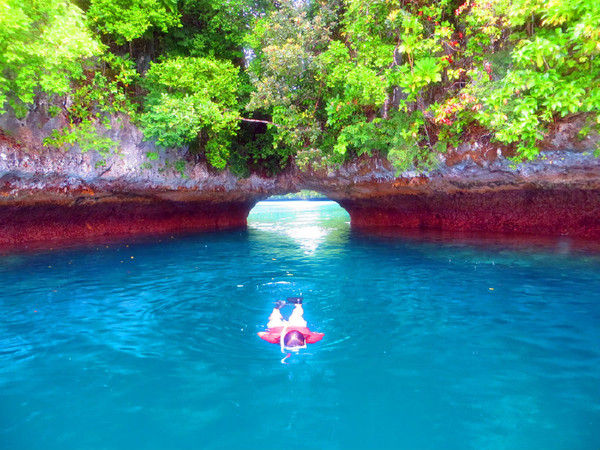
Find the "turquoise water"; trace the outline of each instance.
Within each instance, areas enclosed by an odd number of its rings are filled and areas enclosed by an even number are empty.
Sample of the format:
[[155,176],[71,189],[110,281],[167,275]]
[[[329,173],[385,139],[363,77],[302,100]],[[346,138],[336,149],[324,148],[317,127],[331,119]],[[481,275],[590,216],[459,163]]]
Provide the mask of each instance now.
[[[600,257],[596,244],[558,239],[534,240],[431,234],[404,235],[350,231],[347,214],[330,202],[260,203],[251,214],[248,230],[81,244],[70,248],[0,253],[0,447],[5,449],[328,449],[599,449],[600,443]],[[258,338],[276,299],[304,295],[305,317],[312,329],[325,333],[324,340],[281,363],[281,349]]]

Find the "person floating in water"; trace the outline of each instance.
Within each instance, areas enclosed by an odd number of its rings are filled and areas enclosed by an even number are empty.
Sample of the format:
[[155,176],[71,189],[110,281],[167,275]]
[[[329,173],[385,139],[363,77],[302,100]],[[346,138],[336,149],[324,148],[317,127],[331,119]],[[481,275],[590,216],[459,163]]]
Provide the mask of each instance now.
[[[311,344],[319,341],[323,338],[324,334],[310,331],[307,327],[307,323],[303,317],[302,297],[289,298],[287,301],[278,301],[275,306],[269,318],[267,326],[268,330],[263,332],[259,332],[258,335],[261,339],[274,344],[280,344],[282,352],[291,351],[298,352],[301,348],[306,348],[306,344]],[[294,310],[287,321],[283,319],[280,309],[288,303],[295,304]]]

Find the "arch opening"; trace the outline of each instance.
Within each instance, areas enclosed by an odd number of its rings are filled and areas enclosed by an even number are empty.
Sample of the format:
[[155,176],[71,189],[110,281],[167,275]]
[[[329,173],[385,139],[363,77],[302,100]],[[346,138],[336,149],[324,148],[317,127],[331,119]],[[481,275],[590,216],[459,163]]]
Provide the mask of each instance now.
[[303,248],[306,253],[312,253],[325,241],[341,233],[346,233],[350,227],[350,214],[336,202],[320,193],[312,191],[301,191],[295,194],[279,196],[273,196],[256,204],[248,216],[248,229],[283,235],[290,238]]

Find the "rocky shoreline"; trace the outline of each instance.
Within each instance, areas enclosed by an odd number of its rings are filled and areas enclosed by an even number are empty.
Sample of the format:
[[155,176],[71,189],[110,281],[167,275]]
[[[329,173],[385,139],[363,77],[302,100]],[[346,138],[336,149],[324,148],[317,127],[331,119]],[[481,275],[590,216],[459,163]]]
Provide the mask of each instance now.
[[215,171],[199,160],[189,159],[183,169],[176,170],[174,163],[185,154],[185,149],[162,151],[158,160],[149,161],[146,154],[153,149],[152,143],[143,142],[141,132],[129,124],[114,128],[112,138],[120,143],[118,151],[104,159],[94,152],[83,153],[76,147],[66,151],[41,146],[42,133],[32,134],[30,123],[14,121],[0,124],[6,132],[0,134],[0,244],[18,245],[22,243],[115,235],[134,235],[187,230],[211,230],[245,226],[248,213],[257,202],[270,196],[308,189],[317,191],[336,201],[350,213],[352,226],[359,228],[382,227],[577,236],[600,239],[600,159],[592,154],[598,143],[597,135],[580,140],[574,138],[577,128],[571,125],[556,130],[544,143],[544,152],[534,161],[515,165],[503,155],[507,149],[468,141],[442,157],[439,168],[425,175],[409,172],[397,174],[386,159],[362,158],[334,169],[301,171],[295,168],[273,178],[255,176],[240,178],[227,171]]

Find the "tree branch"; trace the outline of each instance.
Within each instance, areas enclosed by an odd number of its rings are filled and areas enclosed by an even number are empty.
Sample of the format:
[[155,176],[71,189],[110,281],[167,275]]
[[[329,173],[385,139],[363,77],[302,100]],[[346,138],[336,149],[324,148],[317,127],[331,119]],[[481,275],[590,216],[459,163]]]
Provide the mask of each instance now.
[[275,123],[270,121],[264,120],[255,119],[251,119],[239,117],[238,119],[241,121],[246,122],[254,123],[258,123],[270,125],[273,125],[277,127],[281,127],[281,125]]

